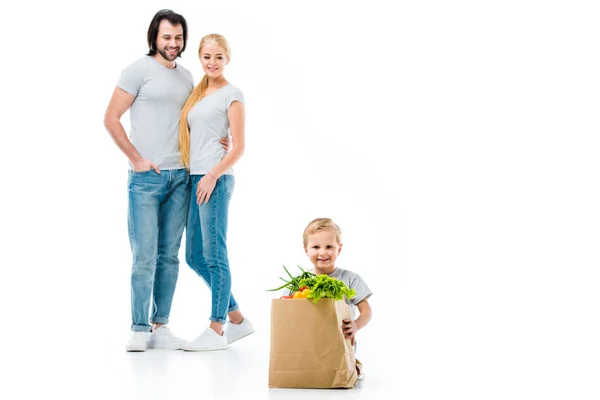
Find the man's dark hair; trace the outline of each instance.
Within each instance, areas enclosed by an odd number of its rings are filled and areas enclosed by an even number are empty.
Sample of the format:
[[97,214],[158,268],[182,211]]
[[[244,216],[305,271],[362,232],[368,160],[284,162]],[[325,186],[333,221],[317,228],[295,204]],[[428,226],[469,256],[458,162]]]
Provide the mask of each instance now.
[[183,37],[184,41],[183,46],[180,52],[181,54],[185,50],[187,43],[188,35],[187,22],[183,16],[167,9],[164,9],[157,12],[154,16],[149,26],[147,36],[147,40],[149,48],[148,56],[154,56],[157,52],[157,47],[156,43],[159,31],[159,27],[162,20],[167,20],[174,26],[181,25],[183,30]]

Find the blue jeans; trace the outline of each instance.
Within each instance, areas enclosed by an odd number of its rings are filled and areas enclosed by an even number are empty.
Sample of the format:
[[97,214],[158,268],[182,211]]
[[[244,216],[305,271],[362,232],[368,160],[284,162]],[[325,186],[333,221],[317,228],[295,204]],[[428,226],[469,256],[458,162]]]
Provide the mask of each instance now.
[[197,205],[196,190],[199,181],[205,175],[191,175],[191,195],[189,204],[188,221],[186,231],[186,260],[191,269],[201,277],[211,290],[212,296],[212,303],[210,320],[222,323],[226,322],[227,313],[239,309],[237,304],[231,292],[231,279],[226,242],[229,204],[234,187],[234,175],[222,175],[217,181],[208,203]]
[[[150,331],[150,322],[167,324],[179,271],[178,254],[187,217],[187,213],[190,196],[189,174],[185,168],[176,170],[163,170],[158,174],[153,170],[142,172],[129,171],[129,207],[128,214],[129,236],[133,257],[131,284],[132,331]],[[152,299],[151,319],[148,315]]]

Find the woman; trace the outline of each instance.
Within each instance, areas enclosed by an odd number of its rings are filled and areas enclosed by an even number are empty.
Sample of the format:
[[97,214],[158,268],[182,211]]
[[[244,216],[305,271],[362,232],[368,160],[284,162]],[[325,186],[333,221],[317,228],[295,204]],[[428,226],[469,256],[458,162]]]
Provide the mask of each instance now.
[[[209,34],[201,40],[199,51],[200,59],[205,75],[189,97],[182,110],[179,138],[182,162],[189,169],[192,183],[192,192],[186,232],[186,262],[206,283],[212,290],[211,325],[198,337],[184,346],[184,350],[193,351],[224,350],[231,343],[254,332],[252,324],[243,316],[231,292],[231,279],[226,241],[229,202],[234,188],[233,166],[244,152],[244,124],[245,114],[243,93],[228,82],[223,74],[230,59],[230,48],[225,38],[217,34]],[[235,146],[227,153],[219,143],[222,138],[227,137],[230,133]],[[229,319],[225,327],[227,315]]]

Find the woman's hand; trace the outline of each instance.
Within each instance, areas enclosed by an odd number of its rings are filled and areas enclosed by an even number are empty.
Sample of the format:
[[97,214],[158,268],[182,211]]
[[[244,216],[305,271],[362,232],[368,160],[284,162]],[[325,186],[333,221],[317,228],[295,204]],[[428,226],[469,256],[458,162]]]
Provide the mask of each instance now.
[[216,184],[216,179],[209,174],[205,174],[200,180],[197,186],[196,192],[197,200],[197,204],[208,203]]

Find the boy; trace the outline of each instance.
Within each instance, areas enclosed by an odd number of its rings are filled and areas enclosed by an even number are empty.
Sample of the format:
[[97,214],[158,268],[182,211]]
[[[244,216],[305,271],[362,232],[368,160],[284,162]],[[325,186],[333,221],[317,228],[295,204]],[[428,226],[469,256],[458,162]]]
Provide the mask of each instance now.
[[[344,300],[350,305],[351,313],[351,318],[343,321],[342,329],[346,338],[350,339],[356,350],[355,336],[357,331],[366,326],[371,318],[373,313],[367,299],[373,294],[366,284],[358,274],[350,271],[335,267],[335,262],[342,248],[340,228],[330,218],[317,218],[309,223],[303,234],[303,240],[305,252],[314,266],[313,272],[318,275],[326,274],[343,282],[347,287],[356,291],[356,296],[349,300]],[[363,378],[362,364],[357,359],[357,368],[359,379]],[[355,319],[355,311],[358,307],[359,317]]]

